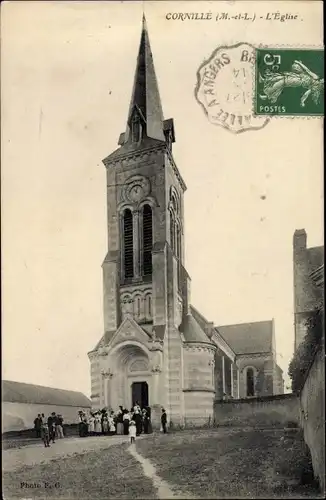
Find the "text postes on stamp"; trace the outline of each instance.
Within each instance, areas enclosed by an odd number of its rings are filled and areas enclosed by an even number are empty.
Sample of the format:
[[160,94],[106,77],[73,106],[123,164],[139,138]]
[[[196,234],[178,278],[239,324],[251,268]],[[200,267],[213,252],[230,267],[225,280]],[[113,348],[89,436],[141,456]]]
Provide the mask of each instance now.
[[222,126],[235,133],[260,129],[265,126],[268,121],[267,116],[254,116],[253,111],[253,99],[255,56],[255,48],[248,43],[239,43],[235,45],[219,47],[213,53],[209,59],[202,64],[197,73],[197,83],[195,91],[195,97],[202,107],[211,123]]
[[276,49],[259,48],[256,52],[256,59],[255,96],[254,109],[255,115],[302,116],[322,116],[324,112],[324,51],[320,49]]

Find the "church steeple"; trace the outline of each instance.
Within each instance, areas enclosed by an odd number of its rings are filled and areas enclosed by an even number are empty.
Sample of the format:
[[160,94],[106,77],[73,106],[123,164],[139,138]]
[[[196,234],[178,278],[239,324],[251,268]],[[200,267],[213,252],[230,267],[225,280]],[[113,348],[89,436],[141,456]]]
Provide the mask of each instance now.
[[164,121],[161,103],[150,44],[147,29],[145,16],[143,16],[141,37],[138,54],[132,94],[129,109],[126,132],[124,138],[124,143],[132,140],[137,142],[137,138],[144,134],[150,138],[165,141],[167,136],[164,132]]

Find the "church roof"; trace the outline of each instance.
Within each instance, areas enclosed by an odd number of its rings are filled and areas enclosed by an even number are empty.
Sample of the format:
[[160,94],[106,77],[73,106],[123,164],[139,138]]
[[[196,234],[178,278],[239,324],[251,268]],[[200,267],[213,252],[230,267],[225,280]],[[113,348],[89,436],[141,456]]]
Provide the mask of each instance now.
[[205,330],[205,329],[209,323],[209,322],[194,306],[190,305],[190,311],[192,315],[200,326],[202,330],[206,331]]
[[60,389],[14,381],[2,380],[2,401],[5,402],[37,404],[67,406],[79,407],[83,408],[87,407],[91,407],[91,402],[84,394],[80,392]]
[[183,320],[182,325],[181,323],[180,329],[184,336],[185,342],[195,342],[208,343],[213,344],[209,338],[196,320],[191,314],[187,314]]
[[263,321],[221,326],[217,327],[217,329],[220,334],[226,341],[234,351],[237,354],[249,354],[267,352],[273,352],[273,320]]

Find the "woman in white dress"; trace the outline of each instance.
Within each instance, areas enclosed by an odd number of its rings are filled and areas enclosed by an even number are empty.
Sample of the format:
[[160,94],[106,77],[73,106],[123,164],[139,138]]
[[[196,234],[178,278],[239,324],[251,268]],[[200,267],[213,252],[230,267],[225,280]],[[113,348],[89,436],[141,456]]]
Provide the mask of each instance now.
[[94,433],[95,428],[94,427],[94,418],[93,414],[91,414],[88,421],[88,429],[89,435],[93,435]]
[[107,417],[106,413],[103,417],[102,424],[103,430],[103,434],[107,434],[109,429],[108,415]]
[[97,413],[95,417],[95,434],[100,435],[102,431],[101,421],[101,417],[99,413]]
[[108,418],[109,432],[110,436],[111,435],[115,434],[116,429],[115,427],[114,418],[114,414],[112,411],[111,414]]

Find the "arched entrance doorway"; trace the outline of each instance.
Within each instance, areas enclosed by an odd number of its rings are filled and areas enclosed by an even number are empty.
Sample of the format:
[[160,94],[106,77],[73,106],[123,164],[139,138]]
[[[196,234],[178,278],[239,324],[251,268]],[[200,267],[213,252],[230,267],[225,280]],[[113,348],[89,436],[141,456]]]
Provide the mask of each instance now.
[[114,374],[110,382],[110,386],[108,389],[108,398],[109,405],[113,410],[117,409],[120,405],[130,409],[137,400],[141,406],[150,404],[151,383],[152,375],[150,368],[149,353],[145,346],[136,341],[126,341],[112,350],[108,362]]
[[136,381],[138,382],[133,382],[131,386],[131,396],[132,404],[136,403],[136,402],[143,408],[147,406],[149,406],[149,398],[148,383],[145,381]]

